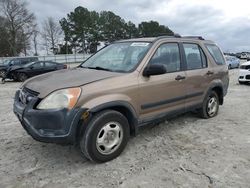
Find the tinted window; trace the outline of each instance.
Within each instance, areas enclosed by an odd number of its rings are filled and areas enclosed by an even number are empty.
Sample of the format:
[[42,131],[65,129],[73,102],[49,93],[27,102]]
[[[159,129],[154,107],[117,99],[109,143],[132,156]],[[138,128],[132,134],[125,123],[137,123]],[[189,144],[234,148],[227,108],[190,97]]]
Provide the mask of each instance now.
[[149,63],[152,64],[161,64],[165,66],[167,70],[167,72],[175,72],[180,70],[180,56],[178,44],[174,43],[166,43],[168,44],[164,44],[159,47],[152,58]]
[[206,46],[209,52],[210,53],[217,64],[221,65],[225,64],[225,61],[223,56],[220,50],[216,45],[210,44],[206,44]]
[[199,69],[203,68],[207,66],[206,58],[203,52],[200,47],[196,44],[183,44],[184,48],[185,54],[187,65],[187,69],[190,70],[195,69]]
[[21,60],[21,64],[26,64],[30,62],[29,59],[21,59],[20,62]]
[[43,62],[39,62],[35,63],[32,65],[34,69],[35,68],[42,68],[44,64]]
[[49,62],[45,62],[45,67],[53,67],[57,65],[54,63]]

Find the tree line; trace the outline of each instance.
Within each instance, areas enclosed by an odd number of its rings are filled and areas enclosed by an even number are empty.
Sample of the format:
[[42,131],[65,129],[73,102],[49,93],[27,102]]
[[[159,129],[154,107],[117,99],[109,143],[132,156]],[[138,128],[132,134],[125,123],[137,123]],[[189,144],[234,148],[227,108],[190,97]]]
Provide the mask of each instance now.
[[33,55],[38,55],[38,38],[42,39],[42,45],[48,53],[52,52],[54,54],[89,53],[95,53],[100,42],[110,43],[116,40],[133,38],[138,37],[153,37],[161,35],[173,35],[173,32],[167,26],[161,25],[156,21],[142,22],[137,25],[130,21],[126,22],[123,18],[110,11],[104,11],[98,12],[94,11],[90,11],[86,8],[80,6],[76,8],[58,22],[54,18],[49,17],[41,23],[41,27],[39,28],[34,14],[28,10],[27,3],[25,0],[0,0],[0,56],[18,56],[20,53],[27,54],[27,50],[33,49],[34,53]]

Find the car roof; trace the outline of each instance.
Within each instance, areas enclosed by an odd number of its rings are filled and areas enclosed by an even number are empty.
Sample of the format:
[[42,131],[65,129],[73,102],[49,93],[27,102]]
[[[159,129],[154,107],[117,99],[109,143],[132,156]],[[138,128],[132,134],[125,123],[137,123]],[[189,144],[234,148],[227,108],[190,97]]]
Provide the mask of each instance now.
[[193,41],[197,42],[201,42],[202,41],[206,43],[210,43],[214,44],[214,42],[210,40],[205,40],[203,37],[199,36],[188,36],[172,35],[174,36],[162,35],[164,36],[154,37],[148,37],[136,38],[121,40],[115,42],[115,43],[126,42],[148,42],[152,43],[158,41],[158,40],[167,39],[178,41],[180,41],[180,42],[184,40],[186,41],[195,42]]

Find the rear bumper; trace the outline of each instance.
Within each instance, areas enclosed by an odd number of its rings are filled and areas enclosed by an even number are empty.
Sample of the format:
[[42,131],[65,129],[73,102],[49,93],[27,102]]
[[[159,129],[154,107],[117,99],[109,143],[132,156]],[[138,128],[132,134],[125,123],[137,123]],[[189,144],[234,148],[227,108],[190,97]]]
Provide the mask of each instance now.
[[15,97],[14,106],[13,110],[15,114],[18,118],[23,127],[27,132],[30,135],[36,140],[38,141],[50,143],[58,143],[71,144],[75,143],[76,139],[76,134],[77,128],[81,118],[81,116],[86,109],[77,108],[70,110],[65,109],[53,110],[40,110],[34,109],[38,101],[38,98],[34,98],[25,105],[19,100],[19,91],[17,91]]

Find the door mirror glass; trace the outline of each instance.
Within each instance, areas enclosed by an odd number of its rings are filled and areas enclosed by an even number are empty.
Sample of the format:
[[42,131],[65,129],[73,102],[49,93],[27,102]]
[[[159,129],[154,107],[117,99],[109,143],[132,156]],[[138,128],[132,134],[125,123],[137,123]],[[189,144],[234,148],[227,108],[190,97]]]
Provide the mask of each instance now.
[[167,71],[164,65],[160,64],[150,64],[144,69],[143,74],[143,76],[147,77],[157,75],[165,74]]

